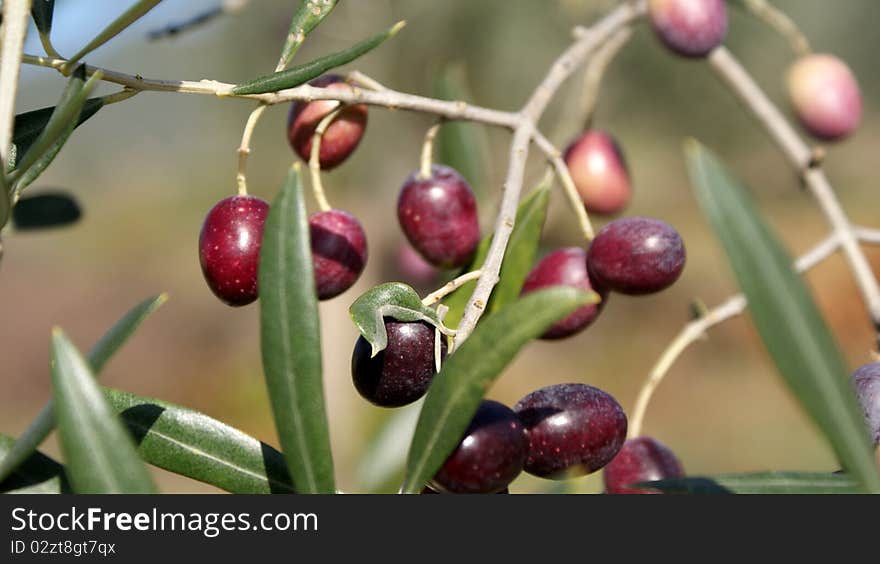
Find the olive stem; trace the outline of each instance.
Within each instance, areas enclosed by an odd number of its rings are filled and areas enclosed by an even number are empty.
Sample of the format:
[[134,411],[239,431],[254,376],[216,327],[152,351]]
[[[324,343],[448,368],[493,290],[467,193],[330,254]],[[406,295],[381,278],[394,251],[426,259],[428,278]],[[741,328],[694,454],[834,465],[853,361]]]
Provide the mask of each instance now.
[[765,0],[741,0],[742,4],[746,7],[748,11],[768,25],[789,42],[794,53],[799,56],[804,56],[811,53],[811,47],[806,37],[796,24],[788,15]]
[[309,162],[309,166],[312,189],[319,208],[323,213],[332,209],[325,195],[321,178],[320,153],[320,149],[323,136],[329,126],[342,110],[343,106],[338,103],[334,110],[329,113],[320,121],[313,134]]
[[251,151],[250,146],[251,139],[256,126],[267,106],[265,104],[261,104],[250,113],[243,132],[240,144],[237,150],[238,158],[238,166],[236,178],[238,193],[241,197],[248,194],[247,185],[246,173],[248,158]]
[[570,172],[559,151],[546,137],[537,131],[534,135],[534,140],[537,146],[545,155],[559,180],[569,206],[576,216],[579,226],[585,240],[590,242],[595,236],[595,232],[585,207],[572,178]]
[[465,284],[471,281],[478,279],[482,274],[482,270],[475,270],[461,275],[450,281],[440,288],[426,296],[422,301],[424,305],[429,307],[439,302],[449,294]]
[[626,27],[621,29],[611,36],[607,43],[600,48],[590,60],[584,74],[583,95],[581,106],[583,113],[582,121],[584,130],[590,129],[597,104],[602,81],[609,65],[628,42],[632,36],[633,32],[632,28]]
[[432,173],[431,171],[432,167],[434,141],[443,122],[438,122],[428,129],[425,136],[422,148],[420,162],[420,167],[418,176],[420,180],[425,180],[431,177]]

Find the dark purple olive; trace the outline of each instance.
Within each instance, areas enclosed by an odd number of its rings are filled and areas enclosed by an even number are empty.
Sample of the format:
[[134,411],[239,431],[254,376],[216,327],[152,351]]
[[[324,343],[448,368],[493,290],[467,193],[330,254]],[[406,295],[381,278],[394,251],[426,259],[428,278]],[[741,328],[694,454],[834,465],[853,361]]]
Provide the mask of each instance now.
[[447,459],[432,481],[431,486],[437,490],[452,493],[495,493],[503,490],[521,473],[528,451],[528,440],[523,425],[511,409],[497,401],[483,400],[458,446]]
[[[372,350],[370,343],[362,337],[358,338],[352,355],[351,368],[353,382],[360,395],[375,405],[386,407],[399,407],[416,401],[425,394],[436,372],[435,357],[435,328],[426,322],[399,322],[386,317],[387,346],[374,357],[370,357]],[[441,357],[445,357],[447,349],[446,339],[441,337]]]
[[880,363],[876,362],[861,366],[851,375],[851,381],[863,411],[868,428],[875,445],[880,445]]
[[269,207],[267,202],[255,196],[233,196],[221,200],[209,211],[202,225],[199,240],[199,255],[202,272],[209,287],[216,296],[225,303],[232,306],[242,306],[254,302],[258,296],[257,277],[264,226]]
[[592,242],[587,254],[587,266],[592,280],[601,286],[620,293],[634,295],[654,293],[667,288],[678,279],[684,268],[686,257],[683,241],[676,230],[660,220],[640,217],[630,217],[616,220],[603,227]]
[[526,472],[543,478],[562,479],[593,473],[609,463],[619,451],[624,442],[627,429],[627,418],[619,403],[609,394],[594,387],[582,384],[558,384],[539,389],[522,398],[514,407],[515,412],[525,426],[529,437],[529,453],[524,468]]
[[684,477],[685,473],[680,462],[670,449],[655,439],[647,437],[638,437],[626,441],[617,455],[603,470],[603,476],[605,487],[605,492],[611,494],[657,494],[661,492],[655,490],[634,488],[630,484],[666,479]]
[[586,291],[595,290],[603,300],[599,303],[582,306],[550,327],[542,336],[543,339],[558,339],[568,337],[581,331],[591,324],[598,316],[607,298],[607,291],[597,288],[591,282],[588,275],[586,263],[586,251],[577,247],[570,247],[553,251],[535,265],[526,279],[522,291],[523,295],[537,290],[555,286],[567,286]]

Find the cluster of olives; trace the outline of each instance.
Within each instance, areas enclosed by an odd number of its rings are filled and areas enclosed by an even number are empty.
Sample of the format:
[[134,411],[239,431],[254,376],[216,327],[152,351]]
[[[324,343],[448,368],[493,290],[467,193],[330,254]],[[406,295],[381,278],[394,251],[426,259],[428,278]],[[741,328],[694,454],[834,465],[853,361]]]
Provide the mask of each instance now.
[[[639,482],[684,476],[682,466],[670,449],[652,437],[626,439],[627,417],[618,402],[606,392],[585,384],[550,385],[530,393],[511,408],[492,400],[483,400],[459,444],[430,483],[424,493],[503,493],[522,471],[544,478],[559,479],[588,474],[603,468],[607,493],[652,493],[632,486]],[[659,219],[628,216],[608,222],[586,248],[566,247],[549,253],[532,267],[521,293],[562,285],[597,292],[601,303],[581,307],[549,328],[541,338],[562,339],[583,331],[598,317],[610,294],[643,295],[665,290],[679,278],[685,265],[685,246],[677,231]],[[435,164],[412,173],[403,184],[397,202],[398,221],[422,273],[426,268],[453,269],[470,264],[480,239],[476,200],[470,186],[455,169]],[[201,265],[210,289],[226,304],[238,306],[253,302],[258,297],[257,274],[262,233],[269,204],[255,196],[234,196],[217,203],[205,219],[199,242]],[[401,407],[422,398],[436,373],[435,328],[426,322],[405,322],[386,317],[387,346],[375,356],[363,336],[355,344],[350,365],[355,388],[367,400],[381,407]],[[845,64],[830,55],[810,55],[800,58],[789,71],[788,85],[794,111],[806,130],[822,140],[840,140],[857,128],[861,115],[861,99],[857,83]],[[632,185],[622,149],[608,132],[590,128],[569,144],[563,157],[586,211],[600,215],[620,214],[632,198]],[[353,286],[368,260],[366,237],[358,219],[344,211],[334,209],[313,214],[309,220],[316,287],[319,299],[331,299]],[[649,0],[649,18],[657,37],[673,52],[690,58],[704,57],[721,44],[728,29],[724,0]],[[330,170],[343,162],[359,145],[367,124],[367,107],[353,104],[343,108],[324,133],[318,157],[321,169]],[[302,159],[309,161],[315,127],[337,106],[333,101],[298,102],[291,107],[287,129],[289,144]],[[871,364],[852,376],[875,440],[880,443],[880,364]],[[330,75],[314,80],[311,85],[333,89],[352,88],[341,77]],[[441,359],[448,353],[445,338],[440,347]]]

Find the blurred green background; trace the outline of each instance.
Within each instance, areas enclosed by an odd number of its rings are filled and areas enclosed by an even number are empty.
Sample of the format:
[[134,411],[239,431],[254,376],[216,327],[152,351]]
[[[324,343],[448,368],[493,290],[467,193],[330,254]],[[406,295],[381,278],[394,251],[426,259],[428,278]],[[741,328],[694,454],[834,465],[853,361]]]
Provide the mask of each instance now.
[[[60,324],[84,351],[128,308],[149,295],[167,291],[172,298],[109,364],[102,379],[106,384],[196,408],[277,445],[261,370],[256,306],[234,309],[222,305],[206,287],[199,268],[196,243],[202,219],[212,204],[235,191],[236,150],[251,103],[197,95],[146,93],[105,109],[76,132],[53,165],[28,192],[62,188],[74,191],[84,208],[84,219],[73,228],[33,233],[4,232],[5,255],[0,270],[0,356],[0,431],[21,434],[49,395],[48,346],[50,327]],[[510,405],[538,386],[571,381],[589,383],[611,392],[628,411],[652,364],[689,317],[688,303],[698,297],[711,307],[737,290],[725,258],[691,196],[680,150],[683,137],[694,136],[718,151],[749,186],[793,253],[800,253],[824,236],[828,226],[782,156],[701,62],[679,60],[661,49],[645,24],[607,72],[595,124],[611,131],[625,147],[636,193],[628,214],[661,217],[681,231],[689,256],[681,281],[660,295],[636,298],[614,295],[596,325],[569,341],[530,343],[488,394]],[[409,24],[395,39],[351,66],[398,90],[429,94],[435,74],[448,63],[462,63],[478,104],[505,109],[519,108],[557,54],[569,44],[573,25],[589,23],[615,3],[603,0],[347,0],[309,39],[296,59],[301,61],[344,47],[403,18]],[[836,470],[833,455],[780,382],[747,317],[725,323],[683,355],[655,396],[643,430],[674,448],[690,474],[779,469]],[[396,193],[404,177],[416,167],[421,137],[433,120],[428,116],[375,108],[363,144],[344,166],[324,176],[330,202],[359,216],[369,236],[370,261],[354,289],[321,306],[325,378],[338,483],[344,491],[363,491],[376,482],[374,474],[358,467],[374,433],[391,412],[366,404],[350,384],[349,359],[356,332],[346,310],[358,294],[378,282],[401,278],[394,261],[403,238],[395,220]],[[127,32],[89,57],[89,63],[148,77],[235,82],[272,70],[296,1],[256,0],[245,10],[177,38],[149,43],[147,32],[212,7],[214,1],[167,0]],[[829,148],[826,170],[855,223],[877,225],[875,158],[880,136],[880,80],[875,56],[880,5],[876,0],[779,0],[812,41],[815,50],[834,53],[849,62],[860,81],[865,101],[864,127],[852,139]],[[873,336],[859,296],[842,259],[836,255],[806,277],[852,368],[870,360]],[[784,103],[782,76],[792,57],[786,43],[761,24],[732,9],[728,43],[775,100]],[[284,134],[287,107],[272,107],[260,122],[253,141],[248,182],[253,194],[272,199],[293,157]],[[55,47],[69,55],[122,10],[117,0],[59,1],[55,19]],[[25,68],[18,111],[53,105],[64,81],[49,69]],[[578,130],[570,118],[580,81],[570,80],[547,113],[541,126],[561,146]],[[481,207],[487,229],[506,167],[509,132],[490,130],[492,174]],[[545,231],[545,249],[580,243],[575,221],[557,191]],[[163,492],[211,492],[209,487],[157,470]],[[523,476],[510,488],[514,492],[546,491],[559,484]],[[382,462],[404,457],[408,438],[405,425]],[[570,482],[572,491],[593,492],[601,488],[599,474]],[[530,162],[528,182],[537,182],[544,168],[536,156]],[[41,52],[32,32],[26,51]],[[869,257],[880,267],[880,254],[869,249]],[[57,456],[54,438],[43,448]]]

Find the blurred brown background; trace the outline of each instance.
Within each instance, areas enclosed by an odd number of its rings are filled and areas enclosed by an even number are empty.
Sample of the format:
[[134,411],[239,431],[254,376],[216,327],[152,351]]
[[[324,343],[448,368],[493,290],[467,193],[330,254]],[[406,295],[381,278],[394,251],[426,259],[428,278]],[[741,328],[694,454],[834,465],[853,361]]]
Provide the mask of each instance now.
[[[132,304],[164,290],[172,297],[107,367],[102,379],[107,384],[197,408],[274,444],[276,440],[261,373],[256,305],[236,310],[222,305],[207,289],[199,269],[196,244],[202,219],[212,204],[235,191],[236,149],[251,103],[196,95],[146,93],[107,108],[77,131],[48,172],[29,191],[60,187],[74,191],[84,208],[84,219],[73,228],[35,233],[4,232],[5,254],[0,272],[0,357],[0,431],[17,436],[49,396],[48,345],[50,327],[60,324],[84,351]],[[821,239],[828,226],[780,154],[701,63],[676,59],[661,48],[644,24],[610,70],[603,88],[595,124],[614,133],[626,150],[636,194],[628,214],[660,217],[680,229],[688,248],[688,264],[679,283],[659,295],[633,299],[614,295],[596,325],[570,341],[530,343],[489,394],[508,405],[538,386],[568,381],[587,382],[609,391],[629,410],[650,367],[688,318],[688,303],[697,296],[711,307],[736,290],[729,267],[690,193],[680,150],[682,138],[693,135],[721,153],[749,186],[794,254]],[[348,0],[307,40],[298,61],[342,48],[402,18],[409,24],[397,38],[352,66],[402,91],[430,94],[433,73],[449,62],[463,62],[478,104],[506,109],[519,108],[555,56],[569,44],[571,27],[590,22],[615,3],[603,0]],[[674,448],[691,474],[777,469],[834,470],[833,456],[782,385],[747,318],[739,318],[712,331],[709,340],[694,345],[673,368],[648,411],[645,430]],[[324,178],[331,202],[360,216],[369,237],[371,257],[364,276],[350,292],[321,306],[327,394],[338,483],[345,491],[363,491],[377,480],[374,473],[359,475],[359,461],[388,412],[365,403],[351,385],[348,365],[356,331],[346,314],[349,303],[372,284],[397,278],[392,259],[403,237],[394,220],[395,195],[404,177],[417,166],[419,143],[431,117],[372,108],[366,138],[351,160]],[[272,69],[296,1],[257,0],[237,16],[225,18],[179,38],[151,44],[146,32],[211,7],[212,1],[167,0],[123,35],[88,58],[91,63],[153,78],[243,80]],[[875,60],[880,4],[874,0],[779,0],[810,38],[815,50],[832,52],[849,62],[861,82],[866,107],[864,125],[853,139],[830,148],[826,169],[854,222],[876,226],[876,148],[880,139],[880,79]],[[840,257],[833,257],[807,277],[851,367],[868,362],[873,337],[853,281]],[[731,7],[730,45],[776,101],[784,102],[781,76],[792,57],[784,40]],[[251,192],[271,200],[292,158],[284,134],[286,107],[269,109],[256,131],[249,172]],[[123,9],[114,0],[59,1],[55,21],[56,48],[69,55]],[[26,69],[19,111],[54,104],[64,82],[52,70]],[[578,232],[560,193],[555,194],[545,236],[547,248],[578,243]],[[484,218],[491,217],[505,168],[509,133],[491,130],[492,182],[482,204]],[[577,131],[566,120],[575,91],[562,90],[542,123],[561,145]],[[158,471],[163,492],[211,491],[209,487]],[[555,484],[525,476],[512,486],[513,492],[544,491]],[[599,491],[597,474],[571,483],[573,491]],[[544,169],[536,157],[530,165],[529,182],[536,181]],[[406,433],[394,452],[405,457]],[[26,51],[40,52],[33,33]],[[55,438],[43,448],[57,456]]]

